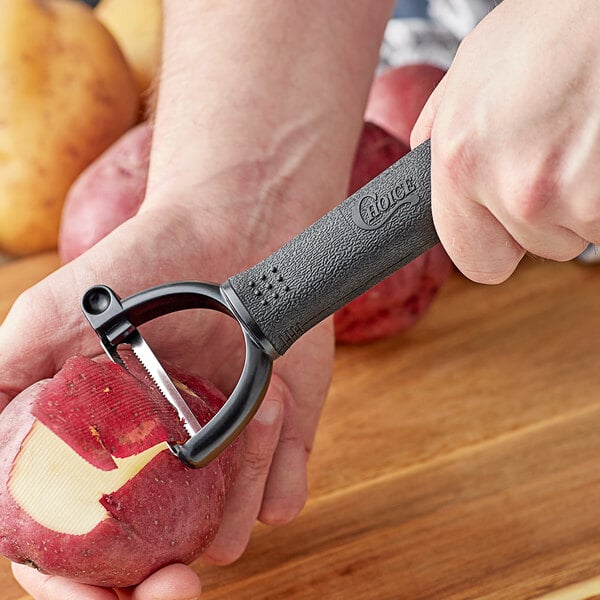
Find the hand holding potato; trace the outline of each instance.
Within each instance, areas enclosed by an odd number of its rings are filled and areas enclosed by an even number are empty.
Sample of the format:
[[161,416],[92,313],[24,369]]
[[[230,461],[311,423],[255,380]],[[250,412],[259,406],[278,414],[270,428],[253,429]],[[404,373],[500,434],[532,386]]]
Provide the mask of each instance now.
[[[52,376],[69,356],[98,354],[98,341],[81,316],[78,305],[82,293],[92,283],[105,282],[124,296],[157,283],[179,279],[223,280],[267,255],[345,197],[348,174],[362,123],[362,113],[391,3],[354,2],[347,20],[334,19],[337,9],[327,0],[312,6],[290,6],[273,1],[265,11],[264,0],[219,3],[215,10],[203,12],[200,3],[166,2],[165,46],[146,197],[139,212],[88,251],[24,294],[16,303],[0,330],[0,400],[4,405],[21,390],[43,378]],[[333,328],[330,320],[311,331],[277,362],[272,384],[258,416],[248,429],[246,456],[232,493],[228,497],[219,533],[204,557],[217,564],[233,561],[243,552],[257,518],[272,525],[284,524],[298,513],[306,499],[306,464],[330,378],[333,350]],[[203,374],[227,392],[239,373],[243,350],[236,326],[224,316],[195,311],[149,324],[145,337],[163,361],[175,363],[192,374]],[[194,572],[173,564],[149,577],[132,590],[118,590],[121,597],[174,600],[198,596],[200,587]],[[114,592],[15,567],[15,574],[27,590],[37,598],[58,599],[73,595],[82,600],[114,598]],[[353,58],[350,73],[333,67],[342,46]],[[274,102],[283,80],[303,82],[296,91]],[[307,46],[320,49],[299,62],[296,58]],[[265,60],[276,52],[282,60],[265,69]],[[280,35],[286,39],[286,53],[281,54]],[[330,17],[315,21],[314,10]],[[356,39],[369,40],[358,48]]]
[[[79,317],[78,302],[82,292],[95,281],[104,281],[125,294],[171,279],[191,279],[201,271],[207,278],[218,280],[233,269],[229,250],[234,240],[228,231],[209,231],[187,206],[176,204],[145,212],[131,219],[92,249],[27,292],[17,301],[0,330],[0,390],[3,403],[7,403],[17,391],[54,374],[69,356],[76,354],[91,356],[99,352],[97,337]],[[292,518],[302,507],[306,494],[306,460],[329,379],[333,343],[332,324],[325,324],[312,332],[285,357],[279,360],[270,391],[255,421],[247,430],[245,460],[226,505],[218,536],[205,553],[205,559],[220,563],[236,559],[245,547],[257,517],[267,523],[280,524]],[[228,318],[205,311],[194,311],[186,315],[173,315],[168,326],[159,322],[151,323],[145,336],[154,350],[166,363],[174,361],[188,372],[207,375],[223,389],[228,390],[238,375],[244,350],[235,325]],[[86,598],[82,586],[55,577],[50,585],[42,583],[48,578],[29,569],[16,571],[22,584],[36,596],[42,586],[57,590],[80,589],[80,598]],[[235,238],[236,247],[247,257],[255,256],[254,242],[259,238],[256,230],[248,231],[249,239]],[[170,233],[182,223],[192,226],[184,242]],[[17,348],[13,342],[16,333],[28,329]],[[97,597],[101,598],[99,589],[90,588]],[[198,514],[189,514],[189,520],[195,519]],[[120,265],[120,272],[115,272],[114,265]]]

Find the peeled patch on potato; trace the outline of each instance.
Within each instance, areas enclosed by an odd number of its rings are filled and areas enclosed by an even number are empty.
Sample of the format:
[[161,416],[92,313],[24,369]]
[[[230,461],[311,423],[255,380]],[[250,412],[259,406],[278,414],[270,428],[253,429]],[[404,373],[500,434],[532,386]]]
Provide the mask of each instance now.
[[0,250],[17,256],[56,248],[61,210],[68,189],[80,172],[135,123],[138,113],[139,100],[133,75],[116,41],[90,9],[81,2],[70,0],[5,0],[0,3]]
[[[196,470],[185,467],[170,451],[167,444],[186,440],[186,433],[174,409],[165,400],[134,358],[127,360],[129,371],[103,358],[96,360],[73,356],[53,379],[41,382],[19,394],[0,415],[0,553],[13,561],[28,564],[46,573],[65,576],[84,583],[113,587],[134,585],[162,566],[176,562],[190,563],[204,551],[217,534],[226,495],[232,487],[243,456],[243,436],[207,467]],[[179,389],[201,423],[206,423],[226,400],[223,395],[206,380],[170,371]]]

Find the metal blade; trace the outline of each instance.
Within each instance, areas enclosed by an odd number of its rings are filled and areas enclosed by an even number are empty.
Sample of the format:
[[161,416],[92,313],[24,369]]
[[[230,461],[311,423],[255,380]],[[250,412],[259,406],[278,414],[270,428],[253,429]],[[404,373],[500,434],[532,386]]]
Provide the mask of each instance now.
[[163,395],[167,400],[176,410],[186,430],[190,436],[194,436],[201,428],[200,424],[166,372],[154,354],[149,346],[142,337],[138,330],[130,335],[128,341],[131,345],[131,349]]

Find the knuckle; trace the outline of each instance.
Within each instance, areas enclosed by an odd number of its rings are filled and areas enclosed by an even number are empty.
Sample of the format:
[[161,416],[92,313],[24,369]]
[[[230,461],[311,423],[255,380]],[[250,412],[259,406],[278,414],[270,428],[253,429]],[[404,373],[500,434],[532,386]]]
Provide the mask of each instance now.
[[511,165],[504,164],[505,168],[502,172],[509,175],[500,180],[504,201],[514,219],[518,220],[526,224],[533,223],[541,219],[550,207],[555,207],[564,195],[564,174],[561,167],[561,151],[551,146],[547,151],[521,157],[512,155]]
[[571,214],[571,218],[578,228],[582,235],[590,241],[594,241],[599,239],[600,231],[600,197],[593,196],[579,195],[575,201],[571,203],[569,207]]
[[10,320],[17,327],[26,324],[27,330],[30,331],[35,327],[46,322],[48,315],[61,314],[63,302],[52,293],[52,289],[45,282],[41,282],[21,292],[14,301],[6,320]]
[[11,308],[10,316],[19,318],[28,319],[32,312],[35,312],[37,303],[34,288],[29,288],[18,295]]
[[516,176],[506,192],[504,203],[513,219],[524,224],[531,224],[541,220],[547,207],[558,197],[558,184],[555,177],[546,172],[542,171],[530,175]]
[[475,156],[474,145],[470,145],[463,135],[452,132],[444,132],[440,136],[444,143],[436,144],[434,149],[435,157],[433,165],[441,181],[443,181],[454,190],[460,190],[466,181],[472,181],[475,174],[477,164]]
[[270,466],[273,453],[273,450],[270,445],[262,444],[254,448],[248,448],[244,460],[244,476],[250,481],[255,482],[263,480]]

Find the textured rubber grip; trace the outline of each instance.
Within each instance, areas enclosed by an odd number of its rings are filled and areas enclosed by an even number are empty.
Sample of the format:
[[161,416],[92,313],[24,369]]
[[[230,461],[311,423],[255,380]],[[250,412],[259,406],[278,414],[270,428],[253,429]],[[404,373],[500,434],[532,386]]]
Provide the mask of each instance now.
[[424,253],[439,241],[433,225],[431,213],[430,154],[429,141],[413,150],[273,254],[255,266],[229,279],[227,283],[234,306],[245,320],[254,320],[249,325],[261,337],[268,341],[277,354],[282,355],[306,331],[392,273]]

